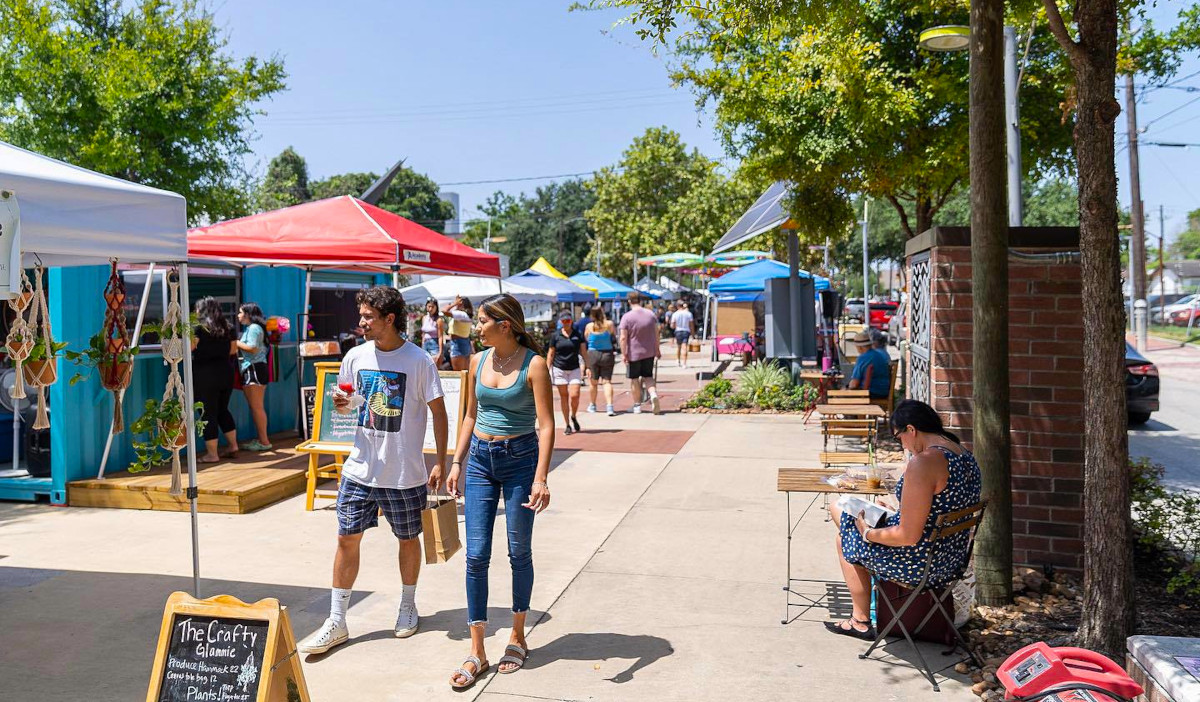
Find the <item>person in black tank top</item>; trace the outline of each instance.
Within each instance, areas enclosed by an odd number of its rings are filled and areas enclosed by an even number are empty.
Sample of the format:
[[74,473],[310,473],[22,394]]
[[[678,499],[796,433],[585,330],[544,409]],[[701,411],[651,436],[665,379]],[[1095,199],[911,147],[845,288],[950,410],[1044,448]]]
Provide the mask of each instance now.
[[553,335],[548,354],[552,384],[558,389],[561,410],[564,420],[564,433],[568,435],[581,430],[577,417],[580,401],[582,384],[586,372],[581,358],[586,349],[586,343],[573,324],[571,312],[564,311],[559,314],[559,327]]

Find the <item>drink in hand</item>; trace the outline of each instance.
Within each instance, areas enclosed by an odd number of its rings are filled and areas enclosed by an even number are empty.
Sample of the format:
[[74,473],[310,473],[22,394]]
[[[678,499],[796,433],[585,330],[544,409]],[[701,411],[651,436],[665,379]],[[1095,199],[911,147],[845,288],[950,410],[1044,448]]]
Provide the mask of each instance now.
[[351,382],[339,382],[338,385],[339,389],[343,391],[346,395],[352,395],[355,391],[355,385]]
[[[355,393],[356,389],[354,383],[350,382],[339,382],[335,394],[335,409],[340,413],[347,414],[357,409],[366,400]],[[343,401],[338,402],[339,399]]]

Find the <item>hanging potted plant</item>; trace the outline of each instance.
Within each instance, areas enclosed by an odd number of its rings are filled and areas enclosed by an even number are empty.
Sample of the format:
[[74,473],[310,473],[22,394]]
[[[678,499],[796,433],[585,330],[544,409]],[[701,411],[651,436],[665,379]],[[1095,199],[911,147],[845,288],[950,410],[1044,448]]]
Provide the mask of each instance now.
[[195,336],[195,332],[199,324],[198,317],[193,313],[186,323],[177,321],[148,324],[143,327],[141,334],[157,334],[164,359],[177,358],[183,358],[184,352],[184,343],[190,343]]
[[56,342],[51,338],[47,341],[41,338],[37,338],[28,358],[23,365],[22,370],[26,384],[46,386],[54,384],[57,379],[57,366],[56,361],[60,353],[69,345],[65,342]]
[[[128,468],[129,472],[141,472],[170,460],[172,452],[187,447],[188,441],[182,402],[174,397],[161,402],[152,398],[146,401],[143,414],[131,424],[131,430],[136,434],[147,438],[134,440],[135,459]],[[197,436],[201,433],[206,423],[196,418],[194,426]],[[203,404],[198,402],[193,405],[193,412],[200,414],[203,409]]]
[[[127,387],[131,378],[134,360],[138,352],[138,346],[129,347],[123,338],[106,339],[102,332],[94,335],[89,341],[89,346],[80,352],[64,351],[65,357],[77,366],[98,371],[103,385],[107,389],[112,390]],[[69,381],[71,386],[86,378],[87,372],[77,372]]]

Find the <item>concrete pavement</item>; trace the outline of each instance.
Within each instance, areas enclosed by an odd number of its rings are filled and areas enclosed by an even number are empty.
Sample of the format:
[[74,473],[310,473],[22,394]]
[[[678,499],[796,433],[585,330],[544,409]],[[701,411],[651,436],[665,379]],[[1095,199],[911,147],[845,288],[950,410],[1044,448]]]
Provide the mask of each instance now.
[[[778,467],[814,465],[820,445],[819,429],[784,415],[659,415],[580,416],[586,431],[634,431],[631,438],[692,432],[678,452],[660,453],[589,449],[586,444],[557,453],[550,481],[554,502],[535,527],[536,579],[529,637],[533,650],[527,669],[512,675],[488,674],[467,694],[453,694],[446,681],[467,652],[463,556],[423,569],[417,599],[422,615],[421,632],[401,641],[390,634],[400,593],[393,541],[384,528],[364,538],[362,568],[348,616],[353,642],[303,663],[313,700],[495,699],[616,700],[821,699],[852,695],[884,700],[928,699],[934,693],[910,664],[906,644],[892,644],[878,661],[857,659],[866,644],[823,631],[831,613],[822,608],[791,611],[792,622],[784,627],[785,498],[774,490]],[[190,544],[187,515],[0,503],[0,700],[137,699],[144,695],[164,600],[171,591],[190,588]],[[305,513],[299,496],[248,515],[201,515],[202,595],[227,593],[249,600],[274,595],[291,608],[298,638],[320,624],[327,614],[336,517],[330,508]],[[833,527],[814,511],[795,528],[792,575],[816,580],[805,591],[844,601],[833,546]],[[491,582],[489,656],[498,661],[506,638],[510,590],[501,518],[498,522]],[[974,700],[965,681],[950,673],[938,700]],[[688,373],[662,366],[659,378],[689,384]],[[941,657],[931,645],[925,656],[948,667],[958,659]]]

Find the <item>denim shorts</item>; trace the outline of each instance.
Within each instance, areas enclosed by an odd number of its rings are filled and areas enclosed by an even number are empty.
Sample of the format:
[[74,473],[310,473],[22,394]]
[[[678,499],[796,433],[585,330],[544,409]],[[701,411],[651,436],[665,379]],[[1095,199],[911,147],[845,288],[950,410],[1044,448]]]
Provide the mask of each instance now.
[[456,337],[452,337],[450,345],[450,354],[452,358],[459,357],[469,357],[472,353],[472,346],[469,338]]
[[427,485],[404,489],[366,486],[344,477],[339,487],[337,499],[338,535],[349,535],[358,534],[378,525],[378,513],[382,511],[390,524],[394,535],[402,541],[417,538],[422,532],[421,512],[427,507]]
[[425,339],[422,346],[423,349],[427,354],[436,359],[439,349],[439,342],[435,339]]

